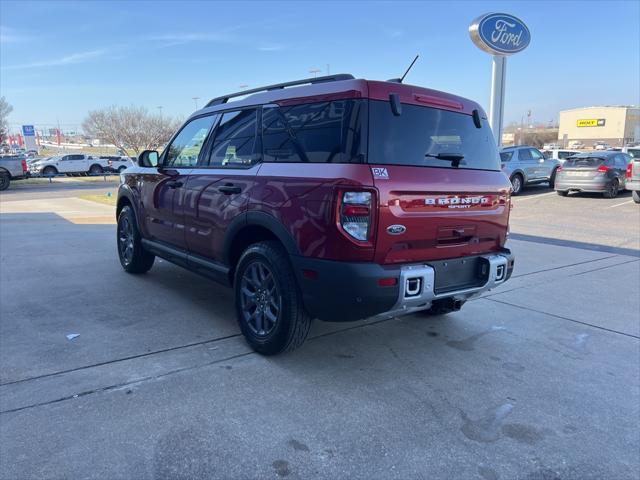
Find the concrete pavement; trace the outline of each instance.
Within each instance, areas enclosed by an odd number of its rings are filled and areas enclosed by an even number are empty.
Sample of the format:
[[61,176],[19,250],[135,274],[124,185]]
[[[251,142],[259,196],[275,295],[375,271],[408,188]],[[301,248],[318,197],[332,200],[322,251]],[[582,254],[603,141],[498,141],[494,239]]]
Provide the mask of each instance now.
[[[638,478],[640,440],[640,302],[637,287],[640,276],[639,257],[524,241],[510,241],[518,261],[513,280],[449,316],[426,318],[416,315],[383,321],[348,324],[315,323],[309,341],[293,354],[268,359],[252,353],[242,340],[234,319],[231,291],[165,262],[158,262],[147,276],[133,276],[123,273],[116,258],[114,225],[73,223],[71,210],[86,218],[82,201],[54,202],[52,210],[2,205],[0,232],[0,478],[123,478],[392,478],[563,479]],[[101,205],[85,206],[97,218],[103,217]],[[81,335],[68,341],[69,333]]]

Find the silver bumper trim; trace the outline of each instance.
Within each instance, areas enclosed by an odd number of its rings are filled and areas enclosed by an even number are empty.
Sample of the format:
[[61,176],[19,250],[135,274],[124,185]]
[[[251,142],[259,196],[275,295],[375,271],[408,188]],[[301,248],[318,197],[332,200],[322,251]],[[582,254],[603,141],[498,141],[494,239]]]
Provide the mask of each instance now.
[[487,280],[483,285],[476,287],[436,294],[434,290],[435,282],[435,269],[428,265],[408,265],[401,268],[399,280],[400,284],[398,300],[391,310],[375,317],[386,317],[402,315],[430,308],[433,301],[446,298],[453,298],[457,300],[465,300],[481,294],[505,282],[507,277],[509,257],[499,254],[481,255],[489,263],[489,271]]

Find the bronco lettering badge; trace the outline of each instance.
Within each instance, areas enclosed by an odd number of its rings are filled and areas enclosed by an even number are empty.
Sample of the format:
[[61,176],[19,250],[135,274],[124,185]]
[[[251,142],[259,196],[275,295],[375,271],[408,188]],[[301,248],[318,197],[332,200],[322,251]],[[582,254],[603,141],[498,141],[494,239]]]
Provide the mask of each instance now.
[[429,197],[425,198],[425,205],[436,207],[456,209],[467,209],[476,206],[488,206],[492,204],[490,197],[484,196],[468,196],[464,197],[454,196],[448,196],[446,197]]

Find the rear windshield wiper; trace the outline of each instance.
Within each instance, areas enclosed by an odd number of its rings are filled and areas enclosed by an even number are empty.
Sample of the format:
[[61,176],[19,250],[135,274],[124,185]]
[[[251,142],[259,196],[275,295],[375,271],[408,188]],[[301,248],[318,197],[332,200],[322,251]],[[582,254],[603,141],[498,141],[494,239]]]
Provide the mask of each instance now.
[[464,155],[455,153],[437,153],[439,154],[426,153],[424,157],[431,157],[440,160],[450,161],[453,167],[457,168],[462,160],[464,159]]

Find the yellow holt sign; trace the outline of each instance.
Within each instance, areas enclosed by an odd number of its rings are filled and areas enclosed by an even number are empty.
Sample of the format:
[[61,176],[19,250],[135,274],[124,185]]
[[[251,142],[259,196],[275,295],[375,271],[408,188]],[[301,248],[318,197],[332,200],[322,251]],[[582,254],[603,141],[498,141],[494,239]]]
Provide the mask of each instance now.
[[605,124],[605,119],[578,119],[577,122],[577,127],[595,127],[604,126]]

